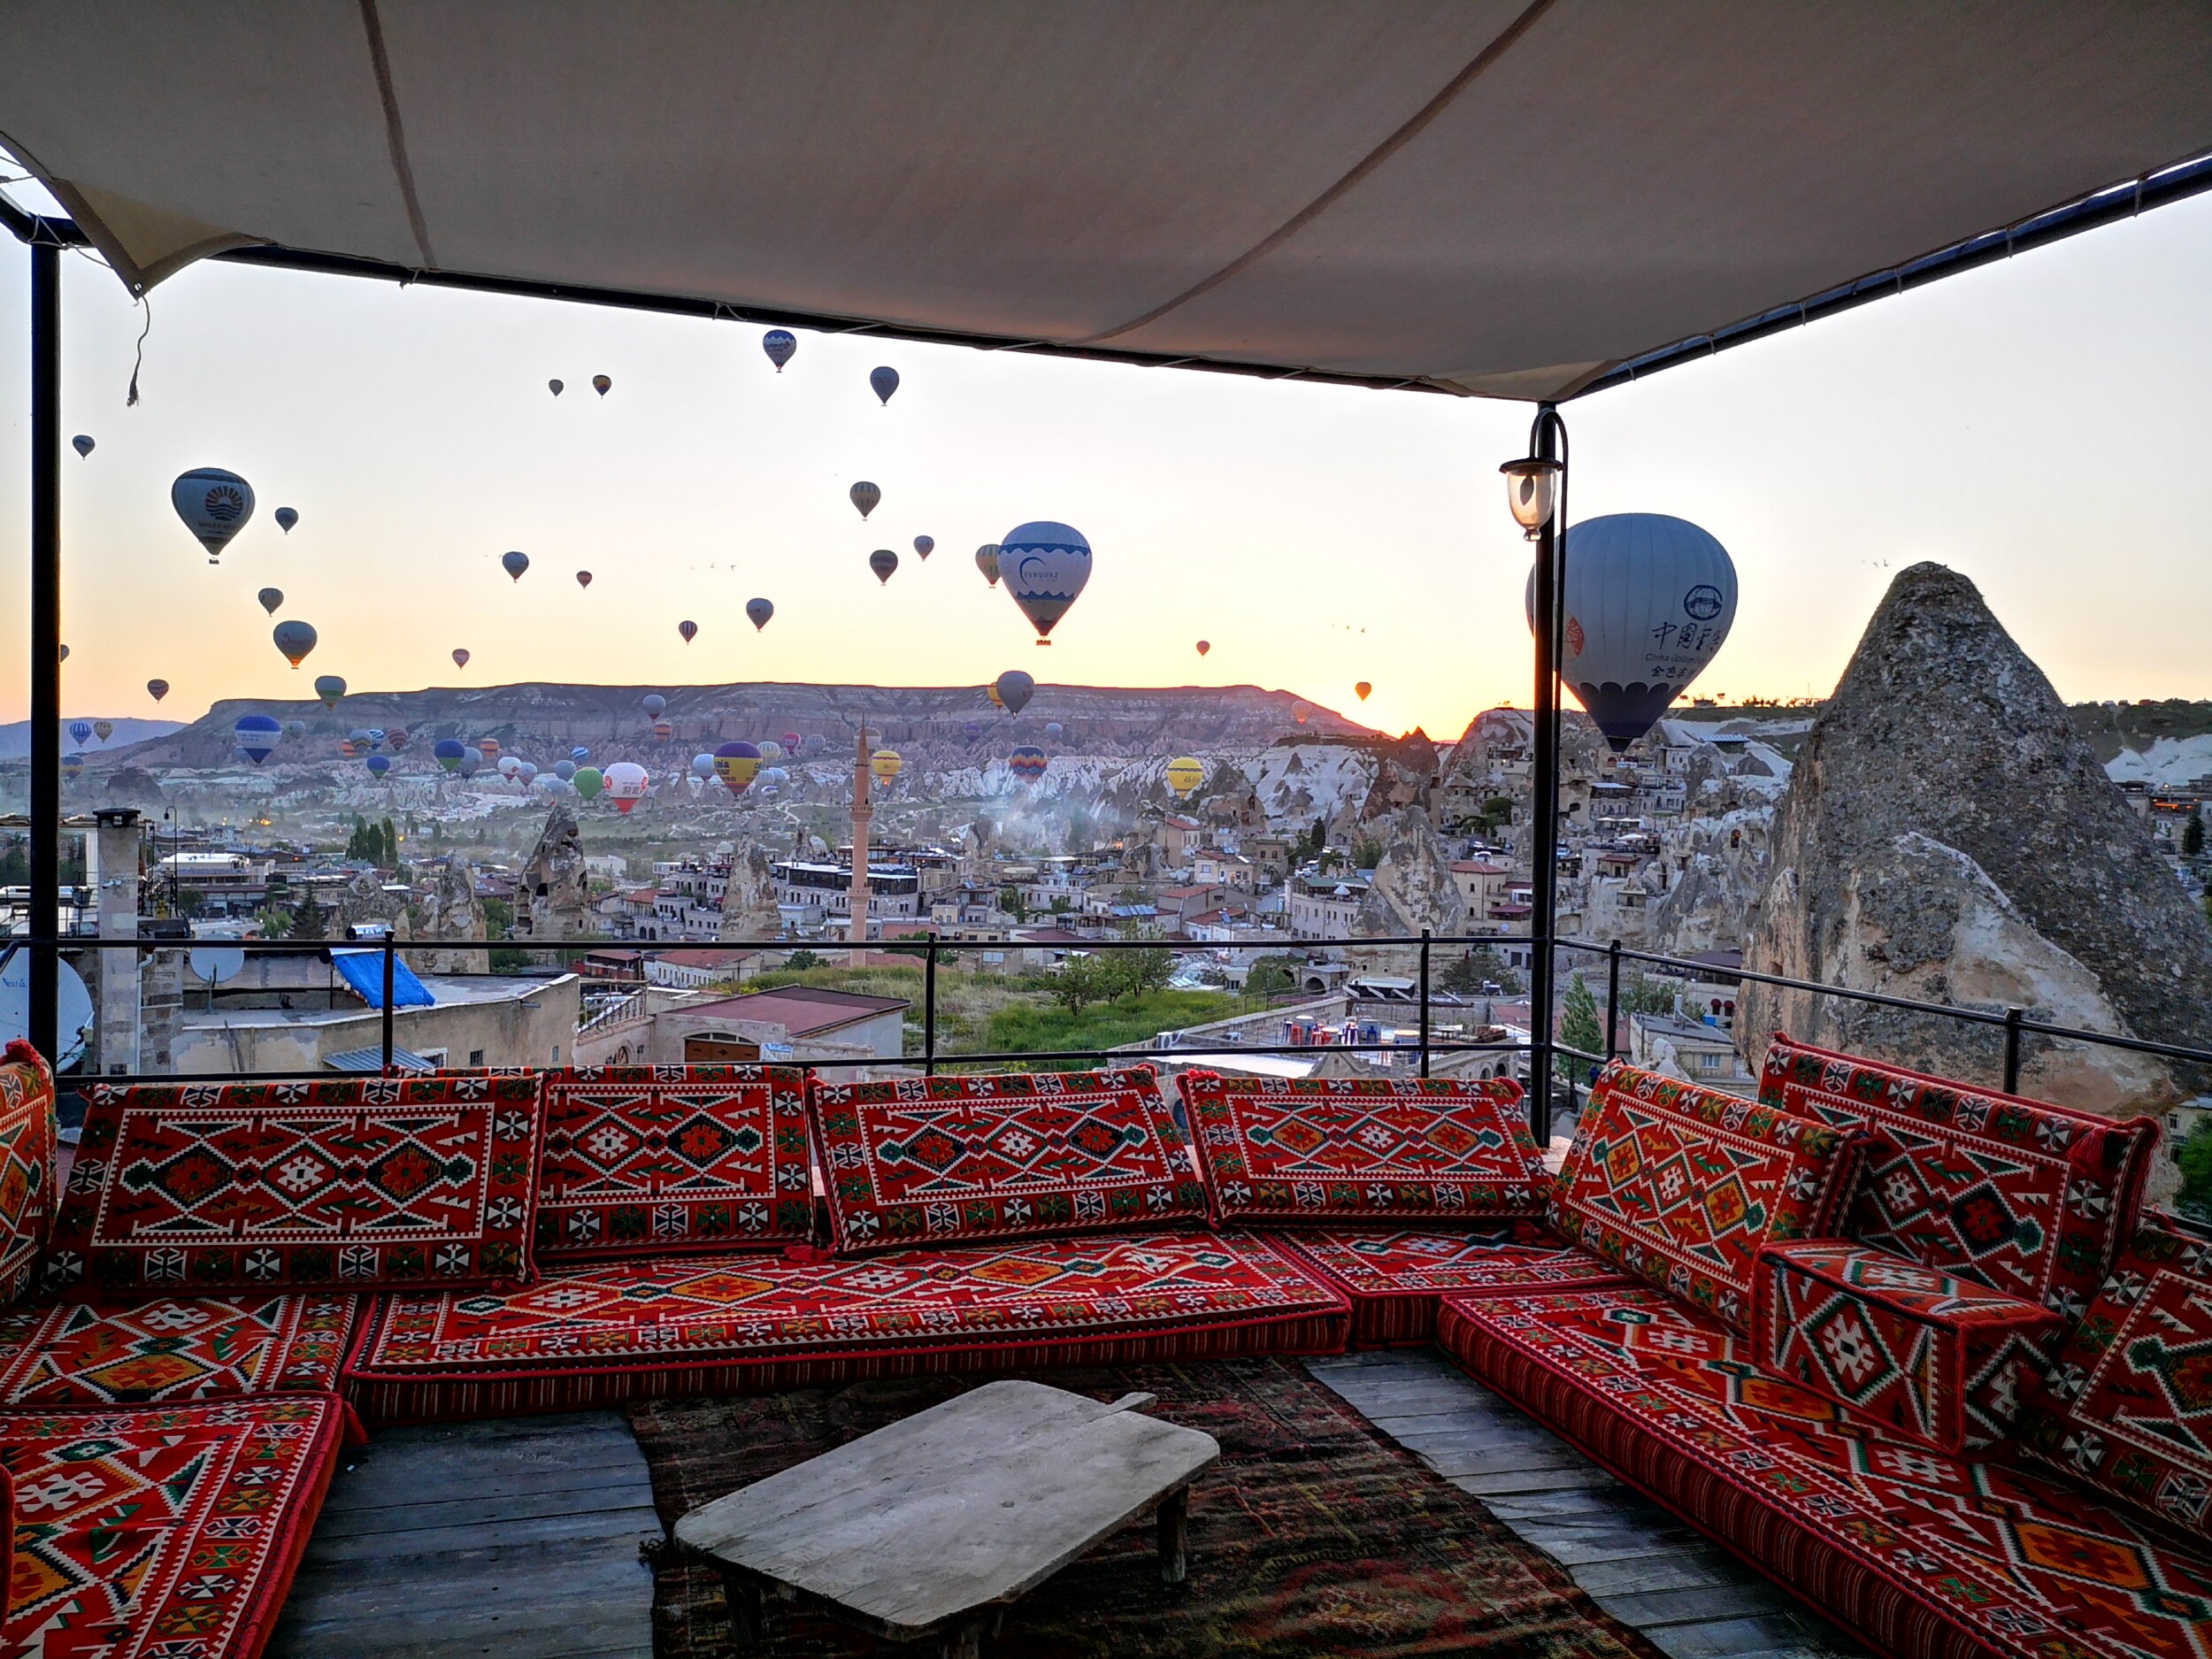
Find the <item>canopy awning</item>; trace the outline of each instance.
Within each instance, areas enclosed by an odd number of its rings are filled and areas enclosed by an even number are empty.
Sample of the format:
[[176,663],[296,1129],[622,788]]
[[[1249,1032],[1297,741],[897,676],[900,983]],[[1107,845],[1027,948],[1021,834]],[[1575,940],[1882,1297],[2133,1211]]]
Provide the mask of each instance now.
[[420,272],[664,299],[740,317],[1517,397],[1569,396],[1653,353],[1945,267],[1900,270],[1985,233],[1978,257],[2019,245],[2006,231],[2109,189],[2039,228],[2081,223],[2208,180],[2162,173],[2212,150],[2212,10],[2195,0],[1932,0],[1881,8],[1728,0],[1637,5],[1602,0],[1131,1],[1093,6],[1000,3],[546,4],[534,0],[19,0],[0,12],[0,133],[135,288],[206,255],[254,242]]
[[[383,1007],[383,977],[384,952],[379,949],[345,949],[334,948],[327,953],[336,972],[373,1009]],[[435,1006],[435,997],[420,981],[403,959],[395,956],[392,964],[393,1007]]]

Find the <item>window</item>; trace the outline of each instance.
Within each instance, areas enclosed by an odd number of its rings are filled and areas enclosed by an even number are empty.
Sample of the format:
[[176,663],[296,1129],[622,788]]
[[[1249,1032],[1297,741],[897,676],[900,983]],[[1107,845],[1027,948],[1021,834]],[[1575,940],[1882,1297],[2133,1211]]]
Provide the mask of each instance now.
[[471,1068],[481,1068],[485,1063],[485,1051],[480,1048],[469,1051],[468,1064]]

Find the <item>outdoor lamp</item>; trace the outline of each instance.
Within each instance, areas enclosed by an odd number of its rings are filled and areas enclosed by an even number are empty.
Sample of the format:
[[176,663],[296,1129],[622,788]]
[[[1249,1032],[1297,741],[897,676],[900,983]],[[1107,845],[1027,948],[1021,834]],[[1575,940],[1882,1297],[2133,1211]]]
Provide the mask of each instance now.
[[1517,523],[1523,527],[1529,541],[1536,540],[1542,526],[1551,519],[1554,511],[1555,483],[1563,465],[1557,460],[1534,456],[1504,463],[1500,469],[1508,480],[1509,507]]

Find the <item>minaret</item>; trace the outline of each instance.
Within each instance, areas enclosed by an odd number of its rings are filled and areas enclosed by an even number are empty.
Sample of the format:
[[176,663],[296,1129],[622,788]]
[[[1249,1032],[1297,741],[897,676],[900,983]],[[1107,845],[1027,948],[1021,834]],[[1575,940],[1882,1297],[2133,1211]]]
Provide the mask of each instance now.
[[850,940],[855,946],[866,944],[869,889],[868,828],[872,818],[870,755],[864,719],[857,732],[852,815],[852,867],[850,883]]

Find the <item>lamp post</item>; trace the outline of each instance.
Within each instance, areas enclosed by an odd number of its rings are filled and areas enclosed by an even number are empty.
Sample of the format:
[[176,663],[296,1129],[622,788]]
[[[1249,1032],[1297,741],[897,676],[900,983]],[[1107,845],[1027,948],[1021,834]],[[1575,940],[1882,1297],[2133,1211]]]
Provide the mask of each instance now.
[[1514,518],[1536,545],[1532,618],[1535,646],[1534,741],[1532,812],[1532,916],[1540,925],[1532,928],[1530,1121],[1540,1144],[1549,1144],[1553,1062],[1553,988],[1556,913],[1559,721],[1558,680],[1563,610],[1568,445],[1564,424],[1554,404],[1540,403],[1532,428],[1528,456],[1502,465]]

